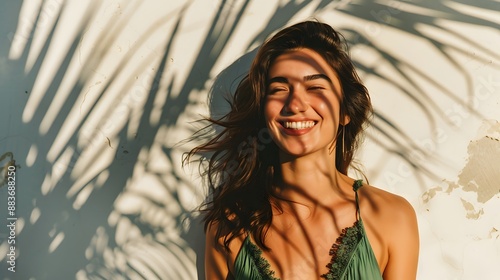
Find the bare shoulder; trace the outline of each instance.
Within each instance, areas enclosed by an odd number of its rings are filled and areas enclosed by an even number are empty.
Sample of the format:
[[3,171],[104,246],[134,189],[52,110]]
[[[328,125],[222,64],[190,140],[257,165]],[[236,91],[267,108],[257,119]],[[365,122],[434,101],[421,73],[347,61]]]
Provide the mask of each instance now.
[[397,246],[398,240],[400,241],[404,235],[408,242],[418,242],[418,226],[416,214],[412,205],[403,197],[370,185],[365,185],[358,190],[361,216],[372,232],[380,236],[382,243],[389,247],[393,246]]
[[363,185],[363,187],[359,189],[359,198],[361,206],[368,208],[368,213],[363,213],[366,214],[371,213],[380,218],[390,218],[392,222],[394,222],[400,219],[407,219],[415,216],[415,212],[413,206],[403,197],[370,185]]
[[[227,231],[219,229],[219,223],[213,222],[208,226],[206,233],[205,248],[205,273],[206,279],[227,279],[233,272],[234,262],[241,246],[243,242],[243,237],[241,236],[232,239],[229,245],[229,251],[224,246],[224,237]],[[222,232],[222,236],[217,237],[218,230]]]
[[367,229],[370,241],[379,261],[380,267],[385,279],[415,279],[417,269],[419,250],[419,238],[417,218],[413,206],[403,197],[369,185],[365,185],[358,191],[360,206],[360,212]]

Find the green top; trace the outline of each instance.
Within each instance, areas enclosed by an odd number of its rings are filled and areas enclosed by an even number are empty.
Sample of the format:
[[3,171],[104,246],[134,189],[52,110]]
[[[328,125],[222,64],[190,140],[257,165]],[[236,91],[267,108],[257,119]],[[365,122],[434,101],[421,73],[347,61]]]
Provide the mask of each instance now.
[[[358,215],[357,220],[353,226],[345,228],[337,239],[329,253],[332,257],[331,262],[325,266],[330,270],[321,277],[330,280],[336,279],[351,280],[361,280],[365,279],[374,280],[381,280],[383,279],[375,256],[366,234],[360,214],[357,190],[362,186],[362,180],[356,180],[353,187],[355,193],[356,207]],[[274,271],[270,270],[270,265],[266,259],[261,256],[262,250],[252,242],[249,234],[244,241],[235,261],[234,270],[234,278],[240,280],[280,280],[274,276]]]

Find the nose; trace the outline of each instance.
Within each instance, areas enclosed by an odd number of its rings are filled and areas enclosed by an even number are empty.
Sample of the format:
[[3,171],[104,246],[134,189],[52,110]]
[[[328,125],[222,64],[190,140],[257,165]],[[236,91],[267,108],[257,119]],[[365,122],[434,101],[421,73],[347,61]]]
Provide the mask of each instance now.
[[290,114],[290,113],[297,114],[295,113],[305,112],[309,106],[306,99],[306,93],[303,91],[299,89],[300,90],[293,89],[290,93],[287,99],[286,103],[284,107],[284,112]]

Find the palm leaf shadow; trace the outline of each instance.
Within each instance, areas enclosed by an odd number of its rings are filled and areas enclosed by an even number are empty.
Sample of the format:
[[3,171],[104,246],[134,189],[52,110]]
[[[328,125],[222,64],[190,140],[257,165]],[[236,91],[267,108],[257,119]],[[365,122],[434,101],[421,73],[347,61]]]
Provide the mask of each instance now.
[[[423,39],[430,43],[441,56],[460,73],[466,85],[467,98],[455,94],[438,80],[428,75],[410,62],[385,51],[376,44],[377,39],[373,36],[367,36],[360,31],[349,28],[344,30],[351,46],[364,46],[379,54],[402,78],[403,82],[398,82],[390,76],[379,70],[368,67],[355,60],[357,68],[368,75],[372,75],[385,81],[413,101],[414,105],[426,116],[433,143],[437,146],[437,132],[442,125],[437,122],[453,126],[453,121],[449,115],[445,114],[446,110],[433,101],[433,97],[422,88],[412,76],[415,75],[438,90],[431,94],[439,94],[449,99],[452,104],[456,104],[466,110],[474,118],[484,119],[482,113],[473,107],[474,91],[474,81],[463,65],[450,55],[449,51],[454,51],[463,55],[469,55],[469,50],[451,44],[442,42],[421,31],[425,27],[431,27],[442,31],[462,42],[468,47],[477,50],[481,54],[475,58],[480,62],[487,64],[491,63],[491,58],[498,59],[500,56],[485,47],[450,29],[443,23],[444,19],[455,22],[488,27],[498,31],[499,24],[494,22],[455,10],[448,5],[449,1],[419,2],[378,2],[364,1],[342,6],[338,11],[365,20],[372,24],[399,30],[414,37]],[[433,156],[435,150],[420,146],[408,136],[408,132],[394,123],[389,113],[379,111],[375,107],[375,115],[371,125],[377,133],[367,136],[373,141],[388,152],[399,157],[411,167],[416,178],[428,177],[435,180],[441,176],[426,167],[428,160],[447,166],[446,160]],[[486,9],[492,5],[488,1],[463,4]],[[439,19],[431,15],[423,14],[422,9],[441,15]],[[411,155],[416,153],[424,155],[420,160]],[[397,4],[412,6],[398,9]],[[419,179],[421,187],[425,189],[424,180]]]
[[[198,278],[203,279],[203,244],[200,220],[183,201],[183,193],[200,194],[200,187],[190,181],[180,169],[172,167],[179,164],[178,156],[187,148],[162,144],[161,150],[169,167],[167,174],[160,172],[149,159],[158,151],[154,149],[163,128],[169,128],[170,133],[185,131],[192,133],[196,129],[181,122],[181,115],[193,116],[190,108],[205,101],[192,98],[192,92],[205,90],[213,67],[234,33],[251,1],[246,1],[236,8],[231,1],[222,1],[206,35],[190,72],[179,91],[175,93],[173,85],[177,78],[174,72],[165,89],[160,84],[168,70],[168,62],[172,44],[177,40],[179,24],[185,20],[182,9],[175,18],[176,25],[165,45],[153,79],[150,83],[137,130],[132,138],[126,129],[132,126],[130,112],[126,112],[127,119],[116,132],[103,132],[107,120],[113,117],[111,110],[104,112],[89,139],[87,145],[82,145],[80,133],[100,102],[109,95],[109,90],[136,49],[131,50],[96,94],[96,98],[90,106],[71,137],[61,146],[53,161],[38,157],[34,166],[50,166],[65,156],[67,151],[72,152],[67,169],[54,185],[48,195],[33,191],[28,194],[34,203],[32,208],[27,207],[19,214],[28,218],[36,207],[42,213],[39,219],[26,225],[18,237],[25,250],[44,253],[22,255],[18,262],[31,265],[19,269],[21,278],[51,279],[81,277],[91,279],[117,279],[140,278],[183,279],[194,277],[192,269],[195,261],[190,252],[197,254]],[[449,62],[462,72],[468,86],[469,100],[473,96],[472,79],[446,51],[453,48],[458,51],[465,51],[438,41],[418,31],[417,24],[423,24],[439,28],[475,47],[486,56],[499,56],[436,23],[435,19],[406,11],[391,15],[398,24],[379,22],[369,11],[389,10],[390,6],[383,2],[350,3],[340,6],[330,5],[331,1],[319,1],[313,13],[332,9],[378,24],[384,24],[429,41]],[[344,29],[352,46],[361,45],[374,49],[384,60],[388,61],[413,88],[400,84],[384,73],[358,62],[358,68],[391,84],[413,100],[415,106],[425,112],[431,127],[436,127],[436,119],[447,121],[443,111],[401,66],[419,72],[412,64],[380,49],[375,40],[354,29]],[[306,8],[306,2],[290,1],[276,8],[274,14],[248,45],[246,55],[225,70],[214,82],[214,91],[210,94],[211,114],[221,114],[225,108],[221,92],[231,92],[235,82],[244,74],[255,53],[255,46],[261,43],[269,34],[286,25],[289,20]],[[411,157],[410,153],[416,150],[431,158],[431,154],[413,141],[407,132],[393,121],[394,116],[376,111],[373,126],[382,138],[373,139],[376,144],[407,162],[413,169],[416,177],[439,177],[433,171]],[[28,125],[37,131],[61,83],[86,29],[94,18],[90,11],[78,34],[73,40],[56,75]],[[45,135],[39,135],[41,153],[49,151],[53,142],[60,136],[63,125],[75,106],[80,107],[79,101],[90,78],[86,78],[74,84],[67,99]],[[112,33],[102,35],[98,49],[83,65],[82,72],[96,68],[109,51],[109,45],[124,28],[125,19],[108,28]],[[141,190],[149,187],[138,183],[139,189],[128,188],[138,164],[144,167],[143,174],[153,177],[167,194],[167,198],[153,197]],[[472,16],[459,13],[445,5],[445,0],[431,4],[427,3],[413,4],[437,9],[455,21],[498,28],[498,24]],[[45,59],[61,14],[60,13],[32,70],[26,76],[26,87],[32,88]],[[482,117],[467,102],[454,95],[437,81],[420,71],[421,78],[434,85],[452,101],[463,105],[476,117]],[[162,109],[159,123],[152,124],[147,113],[153,110],[155,100],[164,89],[168,94]],[[117,208],[116,203],[125,197],[137,199],[140,205],[129,212]],[[102,155],[111,152],[114,156],[114,161],[91,172],[94,162],[98,162]],[[112,106],[118,106],[132,82],[123,85]],[[87,193],[88,198],[77,210],[74,206],[77,196]],[[161,21],[154,24],[141,38],[146,38],[163,25]],[[74,191],[74,195],[68,198],[68,186],[73,186],[85,174],[83,181]],[[30,39],[18,64],[25,65],[31,41]],[[487,1],[477,1],[472,5],[486,9],[493,4]],[[136,72],[142,73],[152,57],[136,67]],[[51,251],[51,244],[62,234],[63,241]],[[61,263],[66,263],[60,270],[47,271],[46,267],[54,267]],[[34,184],[41,185],[45,178],[37,177]],[[187,219],[191,224],[187,231],[183,226]],[[71,262],[64,261],[68,255],[72,256]],[[129,6],[128,13],[133,13],[133,6]],[[17,125],[23,125],[19,116]],[[152,212],[159,216],[159,223]],[[18,75],[23,75],[21,66]],[[131,237],[123,238],[129,232]]]
[[[88,118],[88,114],[75,129],[75,134],[61,147],[54,161],[60,160],[67,151],[75,151],[66,171],[48,192],[35,194],[31,198],[42,215],[35,221],[26,225],[19,237],[23,249],[38,252],[47,252],[47,259],[37,254],[22,254],[19,262],[33,265],[20,270],[21,277],[26,279],[34,277],[43,279],[68,278],[84,274],[91,278],[103,276],[107,274],[100,266],[109,264],[108,260],[104,261],[102,254],[104,249],[101,242],[96,251],[90,252],[88,247],[94,237],[104,230],[103,240],[114,236],[115,228],[109,227],[107,221],[114,209],[113,203],[122,192],[129,177],[120,174],[132,174],[140,149],[129,149],[127,161],[118,161],[92,174],[84,172],[93,166],[91,161],[85,162],[89,156],[95,160],[109,149],[114,149],[109,143],[94,143],[80,149],[78,133]],[[83,34],[92,17],[88,16],[80,29],[80,33],[73,39],[72,44],[49,87],[42,97],[30,125],[38,128],[54,97],[72,58],[76,55],[78,43],[82,40]],[[48,143],[54,143],[66,118],[73,108],[79,107],[78,98],[84,90],[82,87],[85,81],[75,83],[67,100],[43,138]],[[75,201],[67,198],[67,186],[75,186],[75,167],[83,167],[78,177],[86,174],[88,178],[81,188],[75,191],[77,197],[86,189],[91,188],[88,199],[79,209],[75,209]],[[140,128],[138,132],[140,142],[126,143],[130,146],[151,147],[160,125],[149,126],[148,116],[143,115]],[[159,82],[165,69],[169,48],[167,44],[164,55],[149,90],[148,99],[144,107],[145,113],[149,111],[160,87]],[[31,80],[31,88],[40,70],[61,15],[59,14],[36,62],[26,80]],[[103,44],[97,52],[86,61],[81,72],[98,66],[108,47]],[[148,262],[143,260],[140,264],[128,263],[126,271],[113,270],[115,276],[140,275],[146,273],[138,269]],[[129,138],[125,130],[129,122],[127,122],[116,136],[110,134],[108,138],[116,137],[122,145]],[[107,174],[106,187],[93,189],[103,172]],[[169,272],[161,271],[161,266],[156,266],[146,272],[158,276]],[[118,74],[114,72],[98,96],[102,96]],[[55,162],[46,162],[39,156],[33,166],[52,164]],[[47,271],[46,267],[54,267],[60,263],[68,263],[58,270]],[[25,64],[30,44],[25,47],[25,53],[19,63]],[[143,234],[147,235],[150,229],[138,223],[138,227],[143,229]],[[63,261],[69,254],[74,256],[70,263]],[[29,218],[31,208],[21,215]],[[118,32],[123,26],[108,27]],[[90,266],[81,270],[91,257]],[[40,147],[41,152],[52,147]],[[132,253],[122,249],[129,257]],[[46,233],[39,236],[33,236],[37,233]],[[186,275],[184,271],[177,276]],[[74,251],[81,252],[75,256]],[[172,39],[176,36],[174,31]],[[89,15],[93,9],[89,9]],[[94,272],[93,267],[98,268]],[[114,40],[112,35],[109,39]],[[101,99],[97,98],[96,103]]]

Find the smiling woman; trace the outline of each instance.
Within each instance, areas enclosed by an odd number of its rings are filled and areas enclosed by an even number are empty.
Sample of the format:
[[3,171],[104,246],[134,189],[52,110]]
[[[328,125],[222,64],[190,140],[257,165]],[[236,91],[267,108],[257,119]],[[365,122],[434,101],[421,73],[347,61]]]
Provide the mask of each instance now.
[[[284,154],[297,155],[306,155],[321,149],[328,149],[322,152],[332,153],[328,143],[335,143],[336,134],[339,123],[341,85],[333,70],[319,54],[310,49],[297,49],[283,54],[276,58],[269,70],[268,94],[265,105],[265,116],[268,128],[280,151],[285,153],[279,157],[284,157]],[[348,117],[345,115],[342,125],[348,124]]]
[[[352,279],[415,279],[419,247],[417,223],[413,208],[405,199],[369,185],[348,176],[348,170],[358,145],[360,135],[371,113],[371,106],[368,92],[360,80],[348,55],[341,35],[330,26],[316,21],[305,21],[283,29],[261,46],[246,77],[239,84],[231,104],[231,111],[220,120],[209,119],[213,125],[222,126],[223,130],[209,141],[193,149],[186,157],[187,162],[194,154],[210,152],[206,174],[212,193],[211,199],[204,205],[206,237],[205,266],[207,279]],[[269,133],[273,141],[262,141],[264,133]]]

